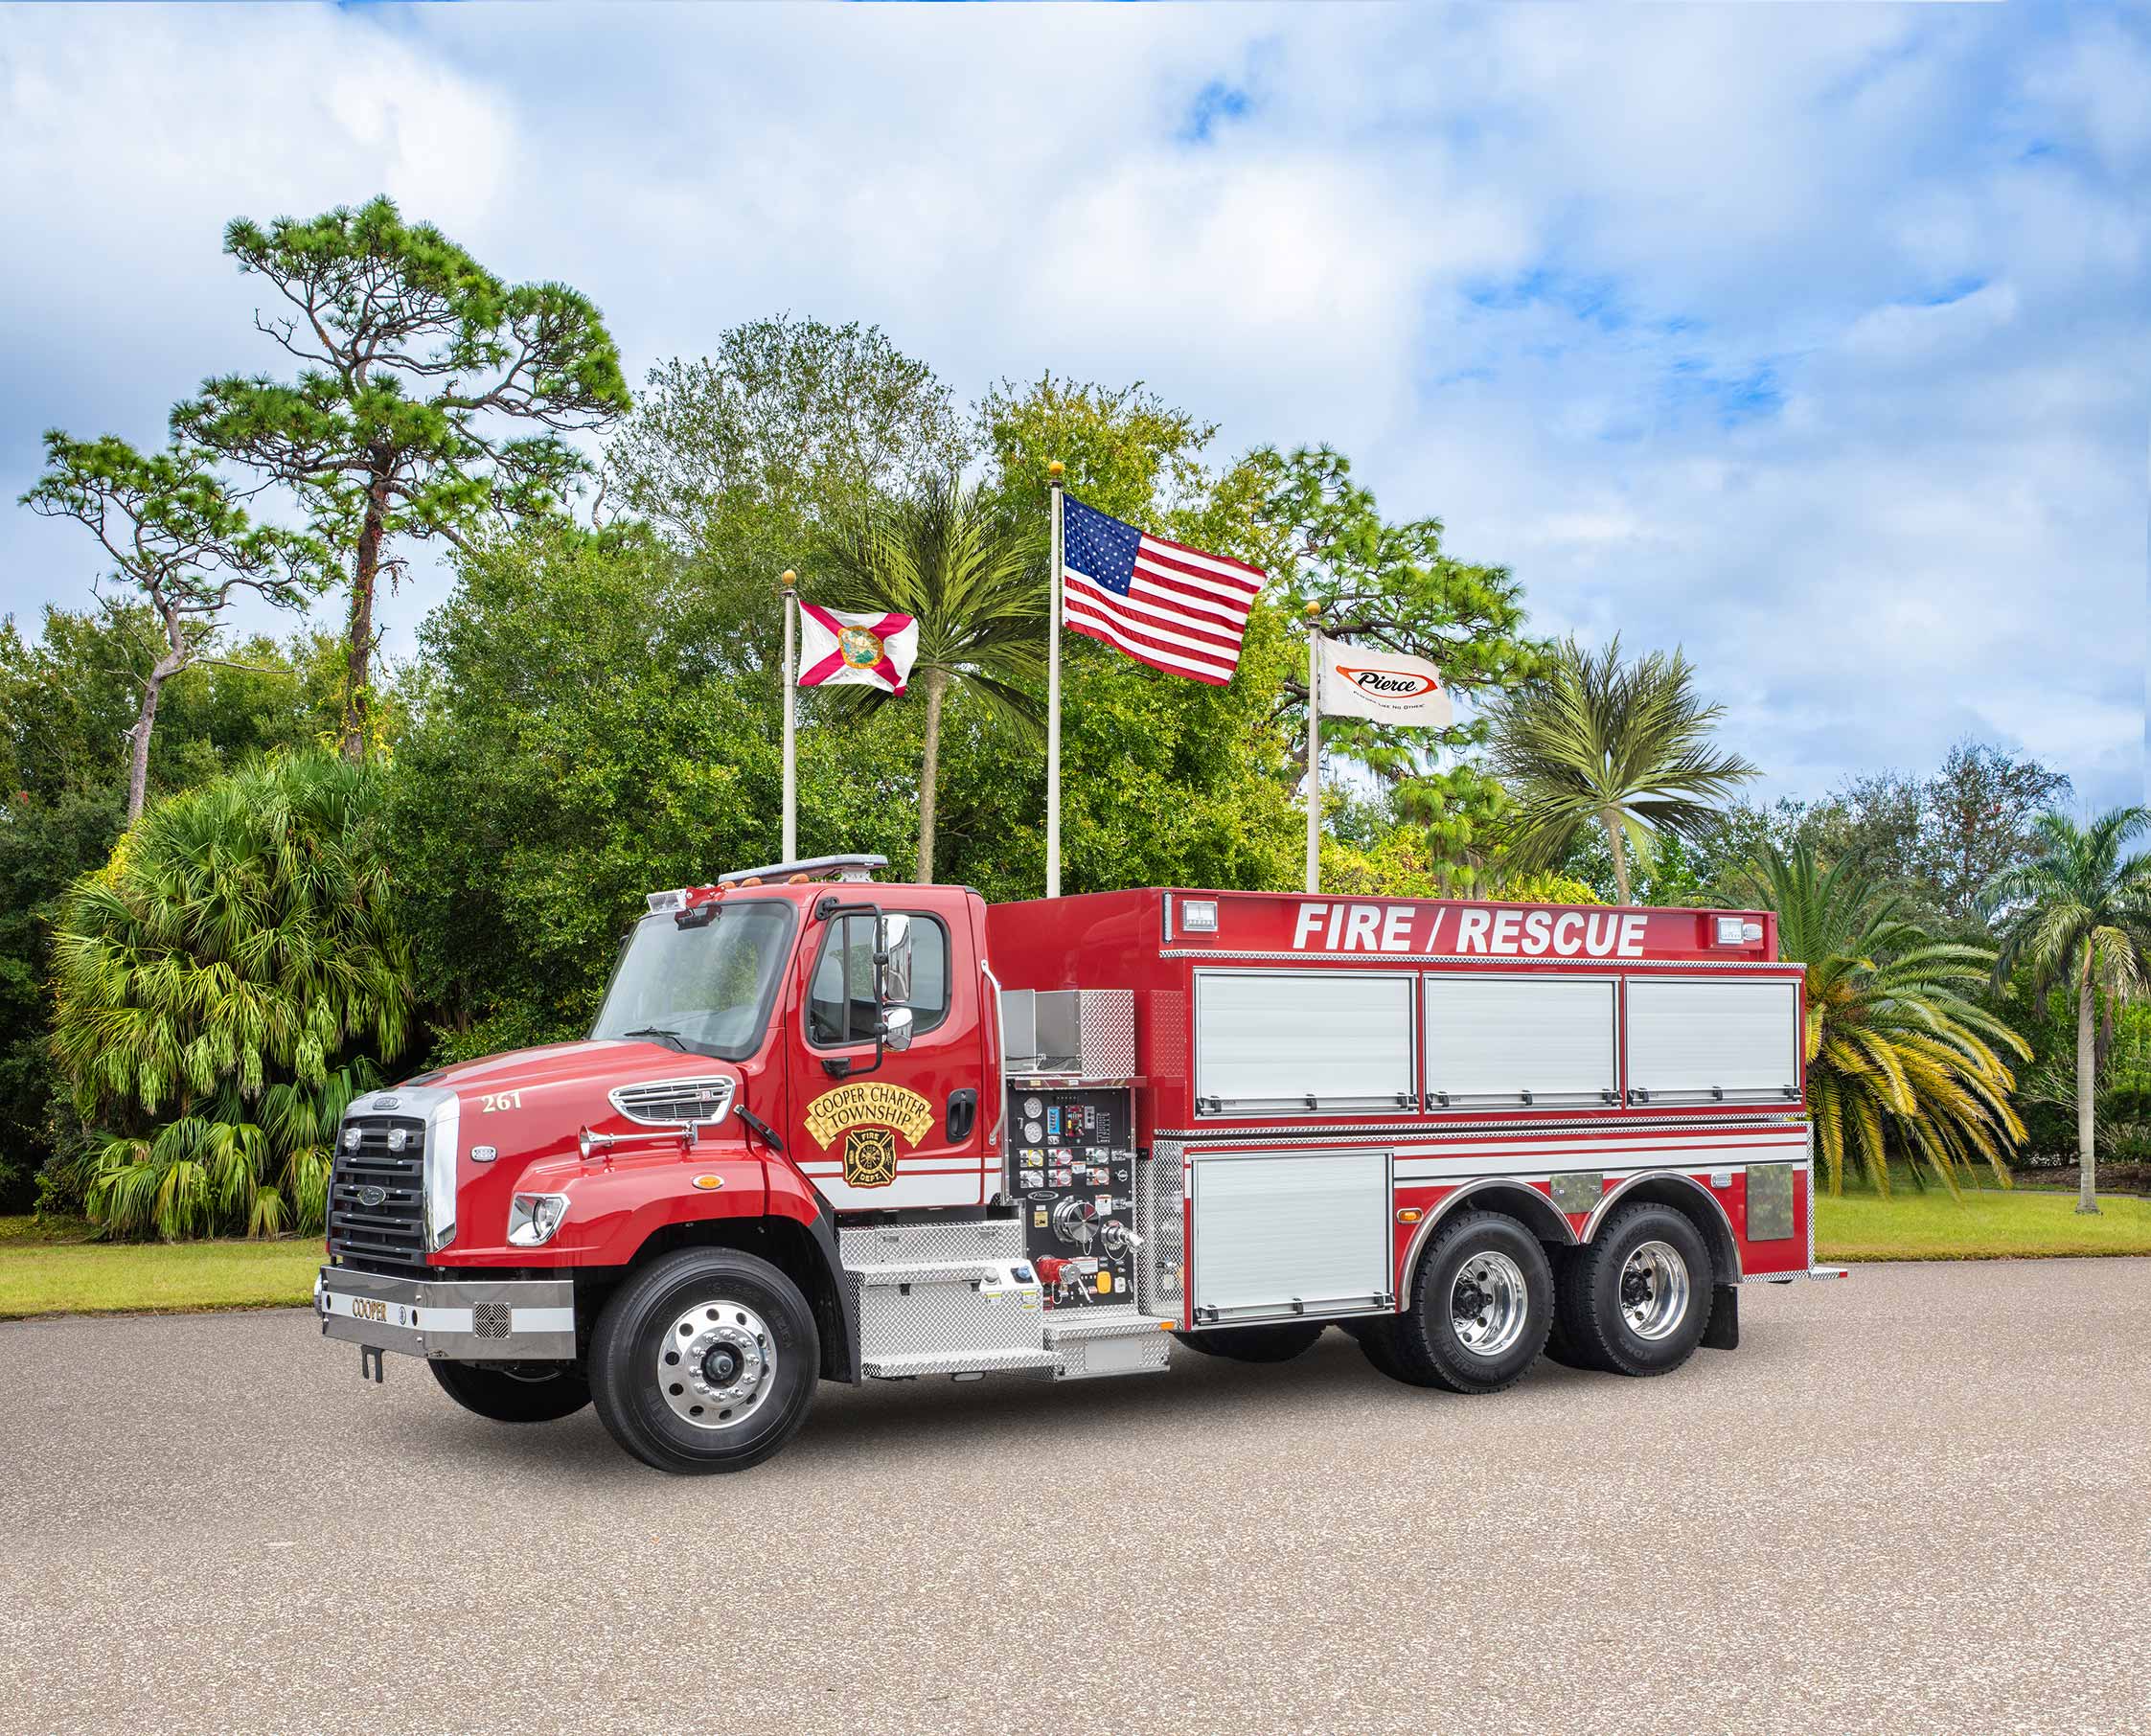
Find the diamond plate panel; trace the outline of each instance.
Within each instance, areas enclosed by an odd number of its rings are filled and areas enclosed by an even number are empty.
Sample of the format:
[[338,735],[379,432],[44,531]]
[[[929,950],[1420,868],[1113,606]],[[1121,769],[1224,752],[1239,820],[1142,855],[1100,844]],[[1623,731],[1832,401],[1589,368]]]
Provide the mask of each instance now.
[[1177,1145],[1158,1145],[1149,1158],[1137,1161],[1135,1188],[1137,1233],[1143,1237],[1137,1267],[1137,1303],[1151,1316],[1181,1320],[1183,1312],[1184,1231],[1182,1209],[1182,1149]]
[[894,1379],[947,1374],[1017,1371],[1034,1371],[1046,1376],[1052,1375],[1059,1362],[1055,1353],[1043,1350],[1024,1349],[940,1355],[923,1354],[892,1355],[862,1359],[862,1372],[871,1377]]
[[939,1353],[954,1358],[958,1368],[973,1354],[1043,1349],[1041,1297],[1037,1286],[996,1291],[961,1282],[907,1285],[866,1285],[858,1297],[861,1360]]
[[1026,1364],[1008,1360],[1023,1353],[1043,1353],[1041,1287],[999,1282],[999,1270],[1025,1258],[1021,1224],[1012,1218],[947,1222],[863,1226],[840,1230],[840,1251],[858,1308],[862,1365],[904,1364],[907,1372],[949,1371]]
[[1115,1080],[1134,1077],[1136,1069],[1135,1021],[1133,990],[1115,989],[1080,991],[1079,1028],[1083,1077],[1087,1080]]
[[839,1230],[840,1256],[847,1270],[881,1266],[924,1266],[950,1261],[1013,1261],[1024,1258],[1024,1239],[1021,1223],[1012,1217],[950,1222],[845,1227]]

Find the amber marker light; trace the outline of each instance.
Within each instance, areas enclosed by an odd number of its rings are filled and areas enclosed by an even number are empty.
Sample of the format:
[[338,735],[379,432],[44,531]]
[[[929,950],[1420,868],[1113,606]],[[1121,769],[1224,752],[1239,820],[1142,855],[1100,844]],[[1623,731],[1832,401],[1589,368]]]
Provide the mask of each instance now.
[[712,1174],[704,1174],[694,1176],[692,1185],[698,1190],[710,1191],[721,1188],[723,1184],[723,1178],[720,1176]]
[[1395,1216],[1398,1222],[1404,1223],[1415,1223],[1423,1218],[1424,1214],[1420,1208],[1406,1207],[1398,1210]]

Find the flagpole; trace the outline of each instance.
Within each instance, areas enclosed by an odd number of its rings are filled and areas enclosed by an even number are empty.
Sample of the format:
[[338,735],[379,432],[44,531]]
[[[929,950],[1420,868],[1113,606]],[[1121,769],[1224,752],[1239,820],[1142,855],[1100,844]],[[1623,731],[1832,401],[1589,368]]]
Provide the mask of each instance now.
[[1319,755],[1319,725],[1321,673],[1320,635],[1316,625],[1320,605],[1311,602],[1305,606],[1308,628],[1309,669],[1307,744],[1307,822],[1305,889],[1309,895],[1318,893],[1320,823]]
[[787,569],[781,576],[784,620],[783,790],[782,853],[780,860],[789,863],[799,859],[797,848],[795,746],[796,656],[796,573]]
[[1062,576],[1064,561],[1063,538],[1064,464],[1056,459],[1048,464],[1051,507],[1049,603],[1048,692],[1045,896],[1058,899],[1061,890],[1060,822],[1060,659]]

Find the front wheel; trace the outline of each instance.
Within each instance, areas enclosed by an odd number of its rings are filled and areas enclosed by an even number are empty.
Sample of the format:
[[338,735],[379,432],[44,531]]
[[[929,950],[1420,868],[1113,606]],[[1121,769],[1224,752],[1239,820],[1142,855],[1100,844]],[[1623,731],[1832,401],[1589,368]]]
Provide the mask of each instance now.
[[636,1273],[615,1292],[599,1319],[589,1356],[592,1393],[600,1417],[622,1448],[658,1470],[686,1474],[744,1470],[775,1453],[803,1426],[815,1391],[820,1362],[817,1328],[806,1299],[780,1268],[753,1255],[723,1248],[688,1248],[664,1256]]
[[469,1363],[429,1359],[426,1365],[443,1390],[461,1406],[492,1421],[519,1424],[556,1421],[575,1413],[590,1403],[591,1391],[581,1368],[571,1363],[539,1363],[490,1367]]

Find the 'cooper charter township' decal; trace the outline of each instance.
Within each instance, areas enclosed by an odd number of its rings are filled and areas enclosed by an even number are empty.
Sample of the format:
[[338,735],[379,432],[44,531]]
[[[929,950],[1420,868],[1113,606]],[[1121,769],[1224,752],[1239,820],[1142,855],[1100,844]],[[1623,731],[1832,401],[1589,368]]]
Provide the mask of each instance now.
[[892,1129],[913,1147],[921,1141],[934,1121],[932,1108],[924,1097],[906,1088],[880,1081],[860,1081],[841,1085],[811,1101],[803,1117],[807,1132],[826,1151],[840,1131],[871,1124]]

